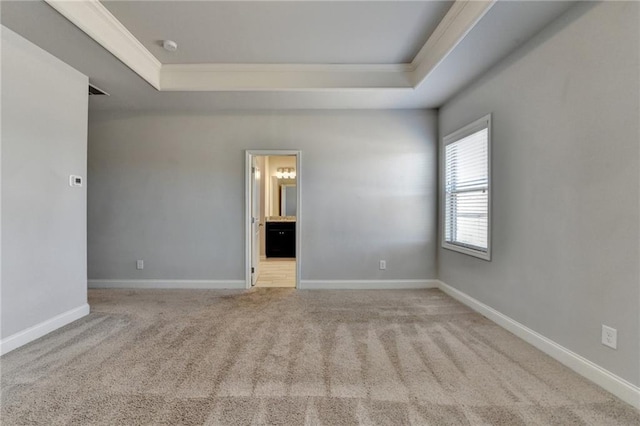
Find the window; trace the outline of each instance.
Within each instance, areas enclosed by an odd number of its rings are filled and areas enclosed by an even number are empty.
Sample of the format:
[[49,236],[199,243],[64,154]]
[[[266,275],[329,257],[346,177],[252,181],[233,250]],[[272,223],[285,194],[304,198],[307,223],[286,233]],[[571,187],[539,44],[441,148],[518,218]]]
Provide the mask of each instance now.
[[491,198],[490,171],[491,116],[488,115],[449,135],[444,138],[444,194],[443,247],[478,257],[490,261],[490,202]]

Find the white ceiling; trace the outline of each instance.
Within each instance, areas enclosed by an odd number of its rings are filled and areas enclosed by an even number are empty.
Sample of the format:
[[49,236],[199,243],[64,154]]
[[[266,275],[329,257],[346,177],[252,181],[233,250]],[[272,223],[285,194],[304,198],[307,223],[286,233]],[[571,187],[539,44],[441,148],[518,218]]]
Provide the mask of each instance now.
[[90,111],[123,111],[140,110],[188,113],[202,113],[217,110],[338,109],[436,108],[440,106],[510,52],[530,38],[571,6],[571,2],[519,1],[501,1],[492,7],[451,53],[446,56],[421,84],[414,89],[268,91],[168,92],[158,91],[92,39],[43,1],[4,1],[0,2],[2,23],[90,77],[90,81],[110,93],[111,97],[90,97]]
[[[102,1],[103,5],[162,63],[266,63],[333,64],[390,64],[411,62],[451,6],[454,1],[376,1],[322,2],[298,1],[277,2],[165,1]],[[163,39],[175,40],[179,46],[178,51],[169,53],[159,45]]]

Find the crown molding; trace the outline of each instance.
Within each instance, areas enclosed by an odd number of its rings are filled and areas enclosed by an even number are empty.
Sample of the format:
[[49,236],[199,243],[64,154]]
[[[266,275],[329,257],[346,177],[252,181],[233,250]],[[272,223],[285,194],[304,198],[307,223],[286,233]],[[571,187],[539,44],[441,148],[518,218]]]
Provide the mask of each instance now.
[[66,1],[62,0],[44,0],[50,5],[105,48],[159,91],[304,91],[327,90],[341,91],[350,90],[414,89],[421,84],[436,67],[440,64],[498,0],[456,0],[411,63],[407,64],[163,64],[115,17],[97,0]]
[[358,73],[365,72],[393,73],[398,72],[410,72],[415,69],[414,65],[410,63],[390,64],[294,64],[280,63],[276,64],[266,63],[206,63],[202,64],[165,64],[162,66],[163,70],[194,72],[196,71],[213,72],[345,72],[354,72]]
[[48,4],[101,45],[155,88],[160,90],[160,75],[162,65],[124,25],[118,20],[97,0],[68,1],[62,0],[45,0]]
[[428,76],[455,48],[476,25],[498,0],[456,0],[445,16],[438,25],[427,41],[412,61],[414,67],[413,78],[414,87],[418,87]]
[[166,64],[162,66],[161,81],[162,91],[276,91],[374,89],[413,89],[411,75],[413,68],[412,64],[369,65],[333,64],[329,65],[319,64]]

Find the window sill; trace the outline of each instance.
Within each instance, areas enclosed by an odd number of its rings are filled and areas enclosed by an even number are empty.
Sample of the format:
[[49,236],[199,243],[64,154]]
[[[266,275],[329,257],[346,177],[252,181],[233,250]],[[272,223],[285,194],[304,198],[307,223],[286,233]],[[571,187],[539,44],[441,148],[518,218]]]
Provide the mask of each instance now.
[[454,251],[474,257],[487,261],[491,261],[491,253],[490,249],[486,252],[481,251],[468,248],[444,242],[442,244],[442,248],[449,250]]

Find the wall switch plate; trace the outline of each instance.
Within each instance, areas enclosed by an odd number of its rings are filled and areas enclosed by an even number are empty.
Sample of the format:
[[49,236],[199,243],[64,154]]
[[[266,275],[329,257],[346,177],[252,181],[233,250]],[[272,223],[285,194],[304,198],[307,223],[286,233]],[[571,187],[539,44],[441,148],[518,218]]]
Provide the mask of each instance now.
[[606,346],[610,347],[617,350],[617,330],[613,328],[609,327],[605,325],[602,325],[602,344]]
[[145,269],[144,268],[144,261],[142,260],[137,260],[136,263],[136,269],[141,270]]
[[379,269],[381,270],[385,270],[386,268],[386,261],[384,260],[380,260],[379,263]]

